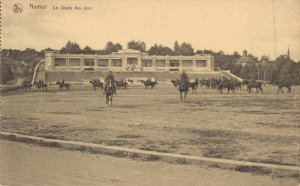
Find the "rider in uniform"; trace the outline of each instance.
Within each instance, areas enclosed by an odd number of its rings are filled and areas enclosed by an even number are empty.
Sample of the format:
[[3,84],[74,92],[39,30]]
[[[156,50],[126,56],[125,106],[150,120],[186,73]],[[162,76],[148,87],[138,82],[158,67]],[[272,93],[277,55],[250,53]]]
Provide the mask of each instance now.
[[179,84],[188,84],[189,80],[189,79],[186,73],[185,72],[184,70],[183,73],[180,75]]
[[106,91],[107,90],[107,86],[110,80],[111,82],[111,83],[114,89],[115,95],[117,95],[116,90],[115,82],[114,77],[112,74],[112,71],[109,71],[107,76],[106,77],[105,82],[106,82],[104,91],[105,90]]

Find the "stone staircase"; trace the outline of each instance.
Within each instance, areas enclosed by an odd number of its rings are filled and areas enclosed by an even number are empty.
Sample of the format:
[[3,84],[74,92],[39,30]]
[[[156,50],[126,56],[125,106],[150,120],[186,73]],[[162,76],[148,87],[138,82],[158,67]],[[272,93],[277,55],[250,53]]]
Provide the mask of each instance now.
[[238,80],[236,81],[242,82],[243,80],[243,79],[231,73],[230,74],[230,70],[225,70],[227,71],[222,70],[218,67],[216,67],[222,75],[223,76],[233,79],[231,78],[236,79]]

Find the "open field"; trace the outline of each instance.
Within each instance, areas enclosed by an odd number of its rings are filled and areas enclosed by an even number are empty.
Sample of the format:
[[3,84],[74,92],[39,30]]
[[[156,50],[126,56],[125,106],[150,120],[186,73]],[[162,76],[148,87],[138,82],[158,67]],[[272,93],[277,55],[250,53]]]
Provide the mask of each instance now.
[[118,91],[118,95],[114,97],[114,104],[111,108],[105,105],[105,96],[98,91],[94,91],[88,86],[72,86],[72,92],[59,92],[56,87],[50,87],[50,92],[22,92],[21,90],[2,93],[2,112],[0,129],[4,131],[50,138],[88,142],[165,152],[240,160],[300,166],[300,152],[299,148],[300,138],[299,124],[300,120],[300,87],[293,86],[291,94],[276,94],[277,88],[270,85],[264,86],[265,94],[249,94],[244,90],[239,90],[236,95],[230,94],[219,95],[215,90],[198,89],[198,94],[188,94],[186,102],[181,102],[177,91],[170,85],[158,85],[157,89],[147,90],[140,86]]

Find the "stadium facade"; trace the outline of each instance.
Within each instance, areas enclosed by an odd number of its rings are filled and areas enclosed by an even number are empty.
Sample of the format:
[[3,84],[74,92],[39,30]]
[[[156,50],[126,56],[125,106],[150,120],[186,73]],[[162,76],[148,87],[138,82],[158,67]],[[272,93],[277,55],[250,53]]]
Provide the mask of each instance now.
[[179,72],[186,71],[187,73],[198,74],[202,72],[210,72],[214,71],[214,59],[212,55],[208,54],[200,54],[192,56],[161,56],[149,55],[138,50],[127,49],[123,49],[112,53],[108,55],[90,54],[61,54],[57,51],[45,51],[45,68],[46,72],[57,71],[82,72],[105,72],[110,70],[114,72]]

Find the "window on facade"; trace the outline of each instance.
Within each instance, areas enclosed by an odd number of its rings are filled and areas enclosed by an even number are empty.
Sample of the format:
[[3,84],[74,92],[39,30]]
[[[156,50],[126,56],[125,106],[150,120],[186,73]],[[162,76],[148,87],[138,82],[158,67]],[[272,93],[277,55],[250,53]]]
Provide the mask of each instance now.
[[94,59],[84,59],[84,62],[85,66],[94,66]]
[[193,65],[193,60],[182,60],[182,66],[185,67],[192,67]]
[[152,60],[142,60],[142,67],[152,67]]
[[117,67],[122,67],[122,59],[112,59],[112,66]]
[[135,65],[133,64],[137,65],[137,63],[138,59],[136,58],[127,58],[127,64],[130,65]]
[[206,67],[206,60],[196,60],[196,67]]
[[105,67],[107,67],[109,62],[109,60],[107,59],[98,59],[98,66]]
[[179,67],[180,65],[180,64],[179,60],[170,60],[169,62],[169,66],[172,67]]
[[54,58],[55,67],[56,66],[66,66],[66,58]]
[[155,65],[156,63],[156,67],[166,67],[166,60],[156,60]]
[[69,58],[69,66],[80,66],[80,58]]

